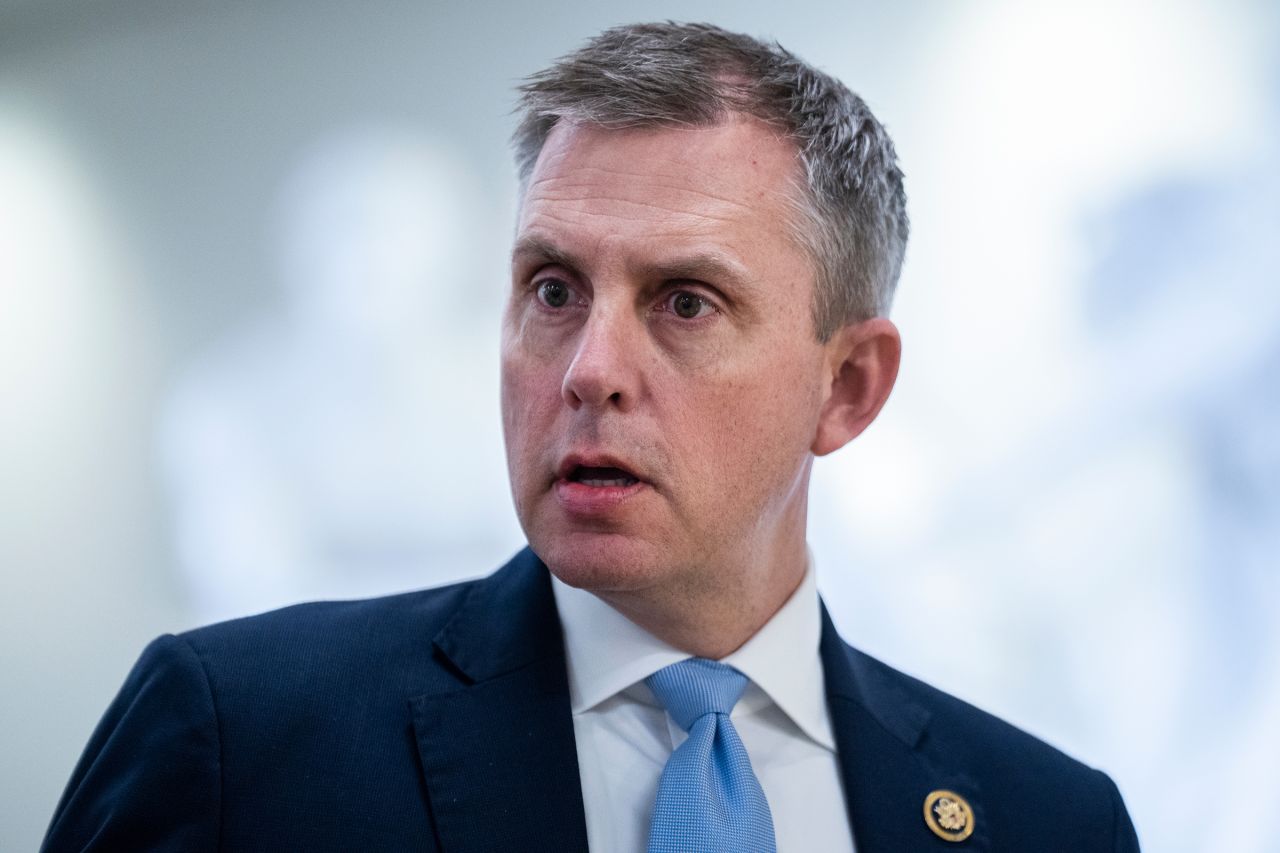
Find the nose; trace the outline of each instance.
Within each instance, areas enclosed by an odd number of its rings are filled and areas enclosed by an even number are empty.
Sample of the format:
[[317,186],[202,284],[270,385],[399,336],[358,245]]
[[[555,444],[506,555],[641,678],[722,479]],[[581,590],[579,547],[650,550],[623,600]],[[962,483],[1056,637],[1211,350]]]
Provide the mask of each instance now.
[[639,394],[640,380],[637,369],[637,360],[640,356],[636,334],[624,312],[608,312],[593,310],[580,331],[575,352],[565,374],[562,386],[562,395],[567,404],[575,410],[584,406],[597,408],[612,407],[624,412],[632,409]]

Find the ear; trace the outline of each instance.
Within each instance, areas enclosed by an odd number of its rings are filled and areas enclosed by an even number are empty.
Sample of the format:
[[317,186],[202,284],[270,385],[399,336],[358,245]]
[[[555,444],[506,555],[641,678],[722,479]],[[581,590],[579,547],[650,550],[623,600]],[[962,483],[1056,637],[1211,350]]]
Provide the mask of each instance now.
[[885,317],[877,317],[847,325],[838,330],[827,343],[827,377],[831,381],[821,410],[811,450],[817,456],[827,455],[842,447],[865,430],[878,414],[888,397],[897,377],[901,355],[901,339],[896,326]]

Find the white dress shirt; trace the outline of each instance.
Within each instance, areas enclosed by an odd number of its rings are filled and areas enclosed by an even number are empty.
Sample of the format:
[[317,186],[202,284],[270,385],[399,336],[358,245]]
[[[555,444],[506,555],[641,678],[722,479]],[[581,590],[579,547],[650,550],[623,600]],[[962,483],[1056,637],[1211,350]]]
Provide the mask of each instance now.
[[[691,657],[649,634],[593,595],[553,579],[553,589],[564,633],[570,694],[589,845],[593,853],[637,853],[646,849],[651,815],[661,772],[673,750],[688,736],[670,718],[643,681],[661,667]],[[780,853],[804,851],[852,851],[853,843],[827,705],[819,650],[821,624],[816,582],[810,565],[800,586],[767,624],[723,661],[744,673],[751,681],[731,716],[768,800]]]

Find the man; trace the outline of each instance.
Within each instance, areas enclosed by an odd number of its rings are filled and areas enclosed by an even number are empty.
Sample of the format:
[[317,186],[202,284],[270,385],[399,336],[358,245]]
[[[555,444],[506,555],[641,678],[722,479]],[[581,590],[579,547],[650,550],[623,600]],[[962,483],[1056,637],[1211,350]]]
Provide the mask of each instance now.
[[839,850],[1136,851],[1133,828],[1111,780],[999,721],[860,654],[840,641],[818,600],[804,540],[811,462],[853,440],[878,414],[896,378],[901,342],[886,314],[908,236],[901,176],[889,137],[856,95],[779,48],[711,27],[664,24],[614,28],[526,83],[516,145],[522,195],[502,344],[502,404],[513,498],[530,546],[489,579],[373,601],[305,605],[157,640],[144,654],[89,744],[50,826],[47,849]]

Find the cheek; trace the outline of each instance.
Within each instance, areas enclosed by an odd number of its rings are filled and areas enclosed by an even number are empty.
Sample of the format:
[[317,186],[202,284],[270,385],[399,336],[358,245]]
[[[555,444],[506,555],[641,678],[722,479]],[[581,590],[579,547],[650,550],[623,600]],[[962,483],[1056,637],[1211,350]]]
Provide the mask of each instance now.
[[527,368],[522,367],[518,360],[511,358],[504,346],[500,378],[500,397],[503,427],[509,465],[513,479],[518,475],[518,462],[523,453],[525,441],[530,432],[528,423],[530,382]]
[[733,482],[750,491],[769,490],[790,479],[805,460],[815,434],[820,396],[815,371],[799,369],[784,370],[775,364],[756,371],[745,372],[735,381],[707,382],[704,393],[693,397],[697,405],[688,413],[686,434],[698,435],[699,455],[720,482]]
[[501,405],[503,426],[509,467],[513,479],[521,474],[521,469],[542,462],[542,450],[552,439],[554,432],[551,427],[560,403],[560,380],[553,369],[519,356],[508,358],[505,351],[501,366]]
[[539,407],[545,408],[547,397],[558,399],[569,356],[568,333],[562,329],[551,328],[519,315],[519,311],[513,309],[505,320],[500,355],[503,411],[516,413]]

